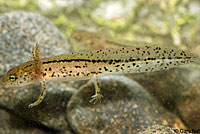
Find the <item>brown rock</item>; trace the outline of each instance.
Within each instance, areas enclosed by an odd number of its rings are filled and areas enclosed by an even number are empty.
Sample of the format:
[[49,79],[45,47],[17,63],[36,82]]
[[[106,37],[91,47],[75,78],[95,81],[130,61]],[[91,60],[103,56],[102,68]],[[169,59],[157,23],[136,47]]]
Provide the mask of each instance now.
[[101,103],[95,104],[89,103],[90,97],[93,93],[93,85],[91,85],[82,89],[75,95],[71,98],[67,108],[67,118],[72,128],[75,132],[84,134],[85,133],[112,133],[133,134],[138,132],[138,130],[149,126],[155,124],[161,124],[166,125],[180,129],[184,129],[186,128],[179,118],[175,115],[169,112],[165,109],[153,98],[149,94],[144,88],[137,83],[131,80],[124,76],[116,75],[111,75],[107,76],[99,77],[99,84],[103,94],[104,98]]

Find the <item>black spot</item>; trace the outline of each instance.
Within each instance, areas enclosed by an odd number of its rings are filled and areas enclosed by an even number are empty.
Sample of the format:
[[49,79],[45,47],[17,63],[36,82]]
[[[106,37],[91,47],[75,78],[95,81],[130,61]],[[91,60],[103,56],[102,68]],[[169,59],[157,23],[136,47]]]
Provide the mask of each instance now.
[[54,77],[55,72],[54,71],[50,77]]
[[168,59],[173,59],[170,57],[168,57]]
[[161,48],[160,47],[156,47],[157,50],[161,50]]
[[51,69],[53,68],[49,67],[49,71],[53,70]]
[[96,74],[96,72],[91,72],[91,74]]
[[131,64],[134,66],[137,64],[135,63]]
[[182,57],[176,57],[176,59],[182,59]]
[[113,60],[111,60],[107,63],[112,64]]
[[127,63],[131,60],[125,60],[126,64]]
[[147,49],[150,48],[149,46],[145,46]]
[[73,66],[76,68],[81,68],[81,66]]
[[104,66],[105,71],[107,71],[109,70],[105,67]]

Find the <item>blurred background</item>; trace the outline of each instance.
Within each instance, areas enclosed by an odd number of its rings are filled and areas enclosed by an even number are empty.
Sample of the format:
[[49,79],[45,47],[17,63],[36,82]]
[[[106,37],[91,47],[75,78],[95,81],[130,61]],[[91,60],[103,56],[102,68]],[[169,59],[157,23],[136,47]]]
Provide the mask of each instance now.
[[196,49],[200,50],[200,24],[200,2],[197,0],[0,0],[0,13],[2,14],[11,11],[20,10],[37,12],[51,20],[55,24],[59,30],[63,32],[67,39],[69,39],[72,33],[77,30],[81,30],[101,33],[101,34],[114,40],[127,41],[141,43],[149,43],[172,46],[176,46],[182,49],[190,49],[196,52]]

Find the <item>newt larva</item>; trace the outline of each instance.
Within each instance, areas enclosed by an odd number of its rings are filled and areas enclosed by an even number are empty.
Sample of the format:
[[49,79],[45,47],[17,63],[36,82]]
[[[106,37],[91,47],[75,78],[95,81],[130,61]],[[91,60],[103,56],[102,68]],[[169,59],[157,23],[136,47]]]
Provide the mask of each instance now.
[[3,83],[7,86],[20,86],[27,85],[32,83],[41,82],[42,84],[42,92],[39,97],[37,101],[29,105],[29,107],[33,107],[41,103],[44,98],[46,94],[46,90],[45,81],[65,81],[78,80],[89,79],[94,78],[95,90],[95,95],[93,95],[91,101],[95,102],[102,99],[102,95],[98,86],[97,81],[97,77],[101,75],[112,74],[117,74],[136,73],[156,71],[172,68],[181,65],[190,63],[195,61],[196,57],[189,53],[173,48],[169,48],[154,46],[125,47],[116,49],[112,48],[108,49],[93,51],[89,51],[77,52],[68,54],[64,54],[52,57],[46,58],[40,58],[40,56],[38,44],[36,44],[36,48],[32,50],[33,60],[24,63],[20,65],[9,70],[3,79]]

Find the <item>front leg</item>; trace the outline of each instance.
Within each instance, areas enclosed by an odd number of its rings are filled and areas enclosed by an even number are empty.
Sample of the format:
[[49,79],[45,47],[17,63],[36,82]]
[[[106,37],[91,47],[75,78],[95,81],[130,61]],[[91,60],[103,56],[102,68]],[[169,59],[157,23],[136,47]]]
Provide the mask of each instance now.
[[91,95],[92,100],[91,98],[90,102],[94,102],[94,104],[99,101],[101,102],[101,100],[103,97],[102,93],[101,95],[101,90],[98,85],[98,82],[97,75],[94,75],[94,83],[95,89],[95,93],[92,97]]
[[46,95],[46,85],[44,80],[42,83],[42,91],[38,99],[37,98],[37,102],[36,100],[35,102],[28,105],[29,108],[33,108],[35,106],[39,105],[42,101]]

